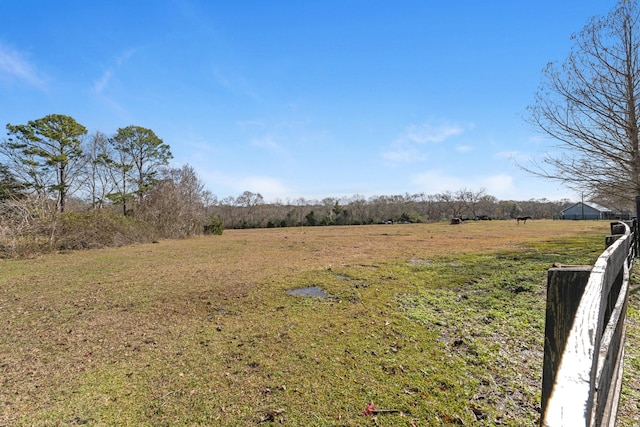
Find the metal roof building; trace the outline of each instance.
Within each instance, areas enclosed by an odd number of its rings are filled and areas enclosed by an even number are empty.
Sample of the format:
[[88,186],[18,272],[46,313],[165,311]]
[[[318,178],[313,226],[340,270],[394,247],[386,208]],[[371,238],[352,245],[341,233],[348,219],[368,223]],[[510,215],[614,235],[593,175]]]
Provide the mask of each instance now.
[[614,216],[613,212],[609,209],[592,202],[579,202],[561,211],[562,219],[571,220],[591,220],[610,219]]

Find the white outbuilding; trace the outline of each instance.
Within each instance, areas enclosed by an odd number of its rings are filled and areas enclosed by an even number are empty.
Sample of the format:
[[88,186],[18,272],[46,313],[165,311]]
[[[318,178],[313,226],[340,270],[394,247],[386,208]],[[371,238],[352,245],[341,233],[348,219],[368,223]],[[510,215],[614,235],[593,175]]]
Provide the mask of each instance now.
[[613,212],[609,209],[592,202],[578,202],[561,211],[562,219],[569,220],[591,220],[612,219],[614,216]]

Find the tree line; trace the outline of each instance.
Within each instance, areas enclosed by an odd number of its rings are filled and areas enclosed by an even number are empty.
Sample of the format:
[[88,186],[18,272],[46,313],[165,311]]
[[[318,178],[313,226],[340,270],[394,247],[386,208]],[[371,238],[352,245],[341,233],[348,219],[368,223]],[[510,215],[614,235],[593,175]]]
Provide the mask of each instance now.
[[449,191],[433,194],[420,194],[388,195],[366,197],[361,195],[338,198],[327,197],[321,200],[310,200],[303,198],[266,204],[261,194],[247,191],[237,197],[228,197],[213,205],[211,211],[222,220],[225,228],[288,227],[297,226],[349,225],[392,223],[417,223],[441,221],[456,218],[472,220],[513,219],[520,215],[529,215],[535,218],[560,218],[562,210],[572,203],[568,200],[553,201],[545,199],[534,199],[527,201],[500,200],[486,193],[486,189],[472,190],[464,188],[456,191]]

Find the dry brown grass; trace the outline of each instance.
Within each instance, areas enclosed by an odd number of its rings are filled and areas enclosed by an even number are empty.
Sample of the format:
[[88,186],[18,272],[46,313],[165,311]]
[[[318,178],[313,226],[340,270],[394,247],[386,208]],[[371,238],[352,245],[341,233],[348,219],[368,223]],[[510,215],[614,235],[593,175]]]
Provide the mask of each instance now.
[[[418,270],[398,270],[396,266],[473,253],[518,253],[547,242],[608,234],[608,222],[535,221],[525,224],[495,220],[453,226],[445,224],[228,230],[222,235],[118,248],[57,254],[30,260],[0,262],[0,425],[242,425],[282,421],[291,425],[360,425],[373,421],[361,414],[369,401],[400,411],[379,419],[387,425],[444,425],[480,417],[489,425],[497,419],[486,410],[475,415],[455,402],[448,413],[435,398],[454,399],[455,386],[465,380],[453,377],[431,390],[422,368],[428,359],[446,360],[448,350],[433,327],[409,320],[396,301],[398,294],[412,294],[425,287]],[[333,296],[327,302],[290,296],[286,290],[318,283]],[[485,385],[465,390],[464,402]]]

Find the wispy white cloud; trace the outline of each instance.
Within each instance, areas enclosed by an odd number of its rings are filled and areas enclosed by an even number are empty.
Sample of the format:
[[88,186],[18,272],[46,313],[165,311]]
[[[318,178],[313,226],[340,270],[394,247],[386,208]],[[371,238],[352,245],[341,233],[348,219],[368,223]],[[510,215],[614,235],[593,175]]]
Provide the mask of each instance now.
[[212,191],[219,196],[226,195],[223,197],[235,197],[241,194],[245,191],[261,194],[266,201],[271,201],[289,198],[296,194],[296,191],[288,187],[280,178],[267,175],[248,175],[221,169],[211,168],[211,162],[204,161],[198,162],[197,160],[188,162],[194,166],[203,180]]
[[466,176],[456,175],[440,170],[431,170],[413,176],[411,183],[427,194],[434,194],[449,191],[454,192],[464,188],[468,188],[473,190],[486,189],[486,193],[501,199],[517,197],[513,176],[503,173],[488,175]]
[[255,138],[251,140],[251,145],[258,148],[263,148],[275,152],[280,152],[284,151],[282,147],[276,143],[274,137],[270,136],[262,136],[264,137]]
[[487,190],[487,194],[492,195],[500,199],[511,198],[517,196],[513,178],[510,174],[500,173],[494,175],[479,177],[479,185]]
[[509,151],[503,151],[495,153],[493,157],[497,159],[505,159],[509,160],[518,164],[524,164],[532,162],[536,157],[536,155],[532,153],[514,150]]
[[469,187],[469,182],[465,179],[459,176],[452,175],[441,170],[432,170],[414,175],[411,180],[412,184],[427,194],[433,194],[448,191],[455,191],[461,188]]
[[265,120],[261,119],[250,119],[246,120],[240,120],[235,123],[241,128],[252,128],[256,127],[261,128],[266,126],[267,124]]
[[426,123],[419,125],[410,125],[398,139],[418,144],[431,143],[439,143],[458,135],[462,134],[465,130],[465,127],[457,124],[445,122],[435,124],[431,123]]
[[212,74],[218,85],[231,93],[244,96],[254,100],[259,100],[260,97],[256,91],[251,86],[245,77],[238,73],[233,73],[231,78],[229,74],[218,68],[213,68]]
[[463,125],[446,121],[428,122],[418,125],[409,125],[393,142],[389,150],[382,153],[383,159],[395,164],[422,161],[427,158],[426,154],[421,152],[420,146],[429,143],[441,143],[447,140],[460,135],[466,131],[474,128],[473,124]]
[[382,153],[383,159],[389,162],[394,164],[407,163],[421,161],[426,160],[427,156],[423,154],[415,147],[410,146],[405,144],[395,144],[390,151]]
[[96,94],[101,94],[108,86],[113,74],[113,70],[111,69],[107,69],[99,79],[94,82],[93,87],[93,92]]
[[[516,173],[515,174],[501,173],[491,175],[483,176],[478,179],[478,184],[486,189],[488,194],[492,195],[501,200],[526,200],[535,198],[540,199],[545,198],[551,200],[559,200],[567,198],[576,200],[576,195],[570,190],[557,183],[535,178],[525,173]],[[522,195],[527,193],[527,197]]]
[[475,150],[475,147],[467,145],[464,145],[460,146],[456,146],[455,150],[458,152],[463,153],[471,152],[471,151]]
[[271,135],[264,136],[253,138],[250,142],[251,146],[259,149],[264,150],[274,157],[281,161],[290,162],[293,160],[293,156],[284,146],[277,142],[276,138]]
[[100,95],[107,91],[115,75],[117,69],[123,66],[132,56],[135,52],[135,49],[129,49],[120,55],[115,59],[115,64],[106,69],[98,79],[94,81],[92,88],[93,94]]
[[219,68],[216,68],[212,70],[213,75],[220,86],[228,90],[232,90],[232,85],[230,81],[227,77]]
[[245,191],[245,190],[261,194],[265,200],[273,200],[291,195],[292,191],[284,185],[280,179],[272,177],[262,176],[248,176],[239,181],[238,191]]
[[116,58],[116,63],[119,68],[121,66],[130,59],[136,51],[136,49],[135,48],[131,48],[125,51]]
[[25,58],[21,53],[14,50],[4,44],[0,43],[0,80],[7,82],[11,82],[15,80],[23,82],[38,89],[43,90],[47,89],[46,79],[39,73],[34,65]]

